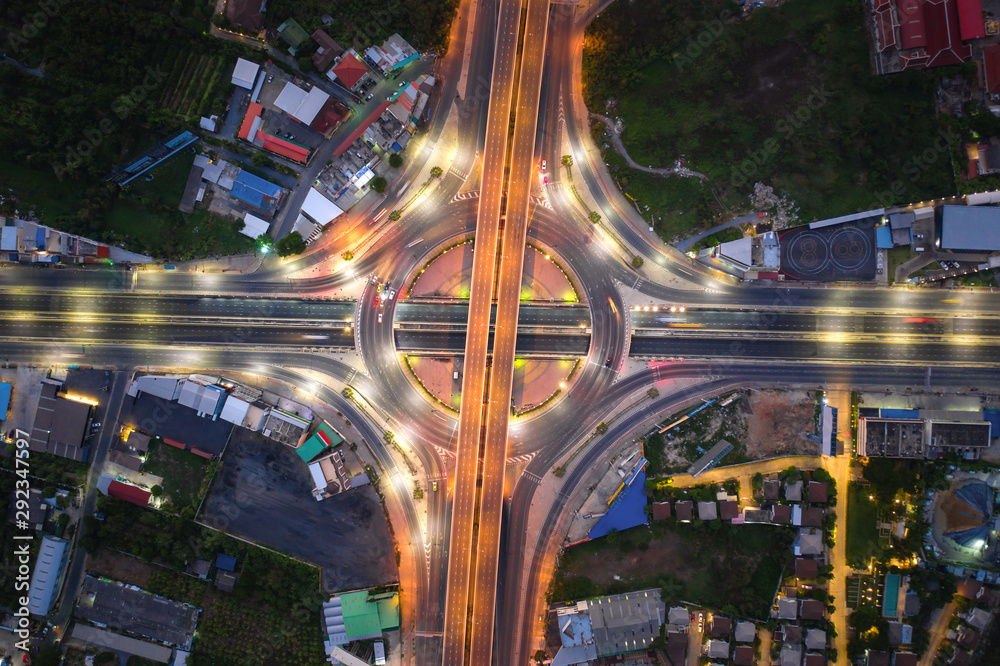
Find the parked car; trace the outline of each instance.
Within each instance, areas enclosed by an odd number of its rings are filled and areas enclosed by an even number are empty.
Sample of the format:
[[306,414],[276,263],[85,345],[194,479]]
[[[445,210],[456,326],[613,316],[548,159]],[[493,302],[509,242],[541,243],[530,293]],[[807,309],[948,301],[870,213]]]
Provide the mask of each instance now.
[[373,93],[371,94],[370,94],[366,97],[366,101],[370,101],[373,99],[374,95]]

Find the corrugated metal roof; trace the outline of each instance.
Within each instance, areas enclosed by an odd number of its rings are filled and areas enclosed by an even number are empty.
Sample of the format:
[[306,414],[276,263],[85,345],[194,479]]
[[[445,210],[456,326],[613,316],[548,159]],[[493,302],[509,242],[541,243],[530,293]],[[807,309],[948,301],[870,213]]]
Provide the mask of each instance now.
[[989,206],[943,206],[942,220],[941,249],[995,251],[1000,251],[1000,208]]

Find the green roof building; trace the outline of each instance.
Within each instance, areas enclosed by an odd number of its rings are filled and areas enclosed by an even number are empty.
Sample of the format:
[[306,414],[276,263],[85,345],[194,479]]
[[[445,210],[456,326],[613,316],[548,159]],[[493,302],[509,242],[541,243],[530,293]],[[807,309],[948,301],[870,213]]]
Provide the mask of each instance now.
[[322,420],[316,432],[305,441],[303,445],[297,448],[297,452],[304,462],[308,463],[328,448],[337,446],[344,442],[343,438],[338,435],[328,423]]
[[301,45],[310,39],[308,34],[294,18],[290,18],[280,25],[277,30],[283,40],[288,44],[290,53],[295,55]]
[[393,593],[388,595],[384,595],[377,598],[377,605],[379,620],[382,631],[386,631],[399,628],[400,624],[399,597],[397,593]]
[[368,592],[356,592],[342,595],[341,600],[345,632],[348,638],[352,640],[376,636],[380,636],[382,632],[377,604],[368,602]]

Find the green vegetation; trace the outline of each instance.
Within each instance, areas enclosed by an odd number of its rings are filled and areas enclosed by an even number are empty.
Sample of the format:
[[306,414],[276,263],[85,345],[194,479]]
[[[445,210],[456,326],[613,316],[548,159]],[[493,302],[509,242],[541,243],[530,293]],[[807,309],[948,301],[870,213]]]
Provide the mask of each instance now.
[[[792,530],[765,525],[746,525],[736,528],[714,521],[702,524],[677,524],[671,519],[609,535],[568,549],[562,557],[550,591],[552,601],[573,600],[651,587],[660,587],[667,604],[682,599],[733,614],[764,619],[785,567],[791,557]],[[605,576],[606,580],[595,580],[598,574]]]
[[286,236],[278,241],[274,247],[279,257],[286,257],[299,254],[305,251],[306,245],[304,240],[298,231],[293,231]]
[[[360,3],[343,0],[272,0],[268,5],[268,24],[276,27],[287,18],[294,17],[308,34],[321,27],[345,48],[353,46],[359,51],[373,44],[380,44],[397,31],[415,48],[423,52],[432,51],[443,53],[447,50],[450,25],[459,6],[457,0],[420,0],[405,2],[394,0],[384,3]],[[323,25],[321,18],[325,13],[335,18],[333,25]],[[309,41],[305,54],[309,55],[313,46]]]
[[387,182],[385,178],[380,176],[376,176],[378,177],[373,178],[369,184],[370,189],[371,189],[377,193],[381,193],[384,192],[387,185]]
[[173,259],[246,251],[247,246],[230,223],[210,218],[207,213],[183,215],[176,209],[190,165],[190,158],[179,155],[155,172],[156,183],[139,182],[122,192],[104,181],[109,172],[180,129],[196,129],[201,114],[222,113],[230,89],[229,68],[240,54],[259,58],[259,51],[238,43],[210,38],[205,34],[214,5],[213,0],[139,0],[123,3],[107,0],[59,4],[56,12],[42,12],[34,0],[10,0],[0,14],[0,27],[8,56],[29,67],[43,65],[45,78],[24,73],[16,67],[0,66],[0,94],[5,102],[0,109],[0,180],[13,191],[4,203],[2,213],[35,211],[46,225],[107,243],[124,243],[127,249]]
[[876,523],[877,519],[877,505],[875,501],[869,499],[869,492],[859,484],[851,482],[848,489],[846,551],[847,561],[856,565],[866,566],[868,561],[881,551]]
[[898,266],[916,256],[911,247],[907,246],[900,246],[888,250],[888,261],[886,271],[889,283],[894,283],[896,270]]
[[398,153],[392,153],[389,157],[388,163],[392,168],[396,169],[402,166],[403,162],[402,156]]
[[[190,661],[196,666],[210,665],[236,666],[272,663],[274,655],[280,654],[283,662],[321,666],[324,662],[320,624],[316,620],[322,600],[318,569],[268,550],[262,549],[198,525],[192,521],[145,509],[111,498],[98,499],[98,509],[106,515],[103,523],[90,518],[81,542],[91,552],[100,545],[130,553],[146,561],[158,564],[146,584],[148,591],[204,608]],[[205,582],[180,573],[189,561],[199,557],[212,560],[220,551],[238,557],[239,580],[232,595],[219,592]]]
[[[933,95],[941,76],[975,76],[975,65],[882,77],[871,75],[862,4],[852,0],[836,0],[819,4],[798,0],[753,12],[747,20],[737,20],[740,11],[731,0],[655,0],[651,3],[616,3],[604,10],[586,32],[584,56],[584,93],[590,110],[623,118],[625,147],[637,163],[667,168],[682,156],[687,166],[710,177],[707,186],[692,178],[664,178],[631,170],[607,147],[603,154],[623,189],[637,201],[664,239],[687,234],[694,226],[709,226],[725,209],[744,208],[755,181],[767,182],[798,205],[802,221],[949,194],[954,189],[946,121],[936,119]],[[606,143],[603,126],[597,126],[598,146]]]
[[146,472],[163,477],[163,487],[161,491],[165,497],[165,505],[167,509],[184,515],[189,510],[191,518],[208,488],[218,463],[165,444],[160,439],[153,439],[150,444],[148,455],[143,468]]

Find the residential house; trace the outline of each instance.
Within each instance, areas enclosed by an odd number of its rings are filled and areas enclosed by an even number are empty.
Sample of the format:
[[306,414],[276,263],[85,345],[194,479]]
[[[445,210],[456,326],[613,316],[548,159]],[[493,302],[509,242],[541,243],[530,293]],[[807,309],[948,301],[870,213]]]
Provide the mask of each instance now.
[[756,635],[756,626],[751,622],[744,621],[737,623],[735,630],[735,639],[737,642],[746,643],[753,642]]
[[801,510],[801,526],[806,527],[823,527],[824,509],[817,507],[808,507]]
[[713,520],[718,519],[716,502],[705,502],[701,501],[697,503],[699,518],[704,521]]
[[813,599],[804,599],[801,601],[800,616],[806,620],[820,620],[824,618],[826,609],[824,604],[820,601]]
[[686,608],[682,607],[671,607],[668,612],[668,624],[685,628],[689,626],[690,622],[690,617]]
[[959,636],[957,643],[963,648],[974,651],[978,646],[980,639],[980,634],[973,629],[965,628]]
[[991,620],[991,615],[989,612],[979,608],[975,608],[965,616],[966,623],[981,632],[985,631]]
[[815,579],[818,575],[818,562],[814,559],[800,557],[795,559],[794,570],[796,578],[803,579]]
[[266,9],[266,0],[227,0],[226,5],[227,18],[234,26],[255,32],[260,32],[263,28]]
[[690,500],[683,500],[675,503],[674,506],[674,512],[676,517],[679,522],[691,522],[693,515],[693,502]]
[[970,666],[972,661],[971,654],[965,650],[960,649],[956,649],[950,661],[948,662],[949,666]]
[[713,614],[710,626],[710,633],[713,638],[727,638],[732,631],[733,624],[731,618]]
[[344,53],[344,49],[324,31],[318,28],[311,36],[313,40],[317,45],[317,49],[312,58],[313,66],[321,73],[326,71],[334,62],[337,57]]
[[792,502],[800,502],[802,499],[802,492],[803,484],[802,480],[799,480],[794,483],[785,483],[785,499]]
[[771,509],[771,522],[775,524],[791,524],[792,508],[787,505],[774,504]]
[[[41,530],[44,526],[48,513],[49,505],[43,501],[40,489],[33,488],[28,491],[27,506],[28,527],[37,530]],[[25,512],[17,510],[16,493],[12,492],[8,507],[8,522],[12,524],[17,524],[19,519],[19,515]]]
[[828,483],[826,482],[810,481],[808,488],[808,501],[812,504],[824,504],[828,502]]
[[683,632],[668,632],[666,636],[666,644],[667,658],[672,666],[685,666],[686,662],[687,649],[689,640],[687,634]]
[[786,624],[782,625],[782,642],[786,644],[797,645],[801,644],[803,639],[803,631],[800,625]]
[[890,654],[887,652],[870,650],[867,655],[866,666],[890,666]]
[[762,485],[762,496],[764,500],[779,500],[780,482],[777,478],[768,478],[763,480]]
[[827,662],[826,658],[823,654],[811,653],[807,653],[805,657],[805,666],[827,666]]
[[753,647],[745,645],[737,647],[734,653],[733,662],[736,666],[752,666],[755,662],[755,655]]
[[795,598],[783,597],[779,597],[777,600],[777,619],[788,619],[793,620],[798,618],[798,602]]
[[706,655],[711,659],[729,659],[729,642],[727,641],[713,639],[708,641],[706,648]]
[[802,662],[802,649],[800,645],[791,645],[785,642],[780,652],[780,666],[801,666]]
[[819,555],[823,553],[824,545],[822,532],[814,528],[801,528],[793,544],[793,552],[797,556]]
[[912,636],[913,626],[897,622],[889,622],[889,642],[890,646],[909,645],[912,641]]
[[671,517],[671,504],[667,501],[665,502],[652,502],[652,520],[664,520]]
[[719,516],[721,520],[727,521],[731,521],[739,515],[739,507],[737,501],[727,499],[719,502]]
[[812,651],[823,650],[826,648],[826,631],[819,629],[808,629],[805,638],[805,648]]
[[139,432],[135,430],[130,430],[123,444],[124,449],[133,455],[142,456],[148,452],[150,441],[150,436]]
[[918,656],[916,654],[908,652],[895,652],[892,656],[892,666],[918,666],[919,660]]

